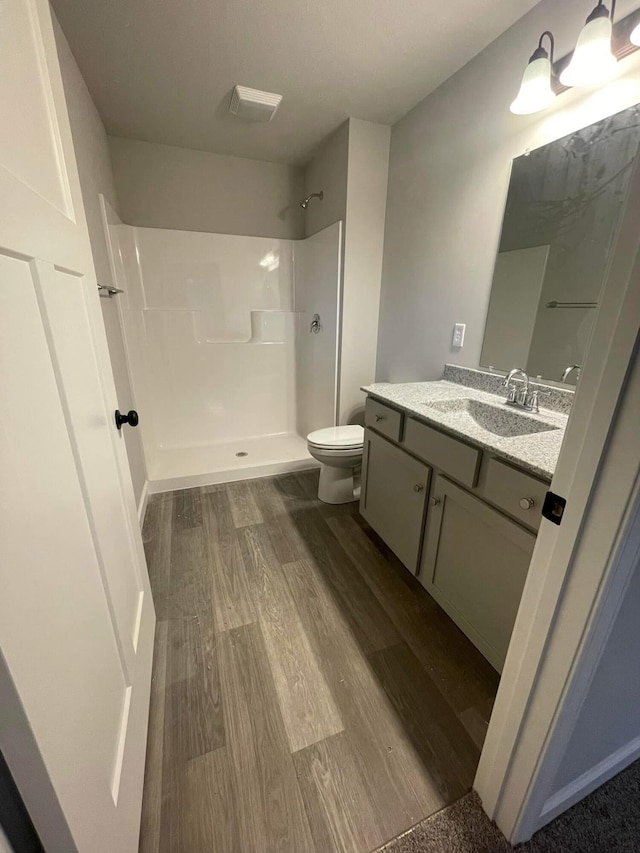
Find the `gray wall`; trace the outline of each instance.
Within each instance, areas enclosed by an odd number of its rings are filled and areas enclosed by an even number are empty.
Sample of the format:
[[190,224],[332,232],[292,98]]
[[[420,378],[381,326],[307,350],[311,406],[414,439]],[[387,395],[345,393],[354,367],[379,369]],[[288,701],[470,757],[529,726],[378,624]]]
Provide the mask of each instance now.
[[379,124],[355,119],[349,119],[349,147],[346,206],[339,398],[339,423],[364,423],[364,395],[360,388],[374,381],[375,377],[387,187],[390,137],[390,127]]
[[349,121],[345,121],[339,128],[324,141],[304,170],[304,197],[313,192],[324,191],[324,197],[322,201],[315,199],[311,201],[308,208],[303,213],[305,236],[310,236],[330,225],[346,218],[348,161],[349,155]]
[[[97,280],[102,284],[113,284],[106,241],[99,204],[99,196],[101,192],[113,207],[117,206],[106,132],[62,31],[52,11],[54,27],[64,89],[66,99]],[[134,406],[116,300],[101,299],[101,305],[118,399],[119,408],[125,412]],[[140,436],[138,430],[123,430],[136,502],[139,502],[146,478],[146,474]]]
[[343,242],[343,273],[341,311],[341,329],[338,390],[338,423],[363,423],[364,396],[359,387],[374,381],[376,357],[389,154],[390,130],[388,126],[351,118],[326,139],[306,167],[304,177],[305,195],[323,190],[324,200],[312,199],[305,214],[305,234],[309,236],[340,220],[344,221]]
[[[439,378],[445,361],[476,367],[479,361],[484,325],[512,158],[640,101],[639,54],[625,60],[626,79],[615,81],[595,92],[575,90],[562,95],[551,110],[529,117],[511,115],[509,105],[515,96],[523,70],[542,30],[553,29],[559,57],[572,49],[588,10],[581,0],[544,0],[415,108],[392,128],[377,367],[377,379],[395,381]],[[458,351],[450,347],[455,322],[467,323],[465,347]],[[637,7],[636,0],[619,0],[618,19]]]
[[127,224],[147,227],[279,238],[299,238],[304,236],[304,226],[299,202],[303,197],[303,176],[300,167],[241,158],[109,136],[109,144],[121,218]]

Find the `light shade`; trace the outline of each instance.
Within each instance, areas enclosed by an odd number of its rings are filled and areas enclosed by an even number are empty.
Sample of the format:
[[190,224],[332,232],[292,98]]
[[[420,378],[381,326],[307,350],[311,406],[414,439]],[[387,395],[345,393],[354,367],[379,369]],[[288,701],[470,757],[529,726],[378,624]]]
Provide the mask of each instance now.
[[630,36],[630,42],[635,45],[640,47],[640,22],[632,32]]
[[538,112],[548,107],[554,100],[556,96],[551,86],[551,80],[552,68],[550,60],[544,51],[540,51],[544,54],[534,58],[538,52],[531,59],[524,72],[519,92],[516,98],[512,103],[510,107],[511,112],[518,115],[525,115]]
[[600,14],[595,17],[590,17],[581,32],[572,58],[570,62],[560,75],[560,82],[565,86],[570,87],[589,86],[598,84],[610,78],[613,74],[617,65],[617,61],[611,50],[612,23],[605,8],[601,6],[605,14]]

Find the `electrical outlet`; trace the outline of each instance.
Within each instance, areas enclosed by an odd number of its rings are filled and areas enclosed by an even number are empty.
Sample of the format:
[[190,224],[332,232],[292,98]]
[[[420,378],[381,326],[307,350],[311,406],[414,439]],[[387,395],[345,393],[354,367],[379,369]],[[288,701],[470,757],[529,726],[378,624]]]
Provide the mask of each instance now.
[[462,348],[464,344],[464,339],[465,335],[466,325],[461,323],[454,324],[454,328],[452,342],[452,346],[456,348]]

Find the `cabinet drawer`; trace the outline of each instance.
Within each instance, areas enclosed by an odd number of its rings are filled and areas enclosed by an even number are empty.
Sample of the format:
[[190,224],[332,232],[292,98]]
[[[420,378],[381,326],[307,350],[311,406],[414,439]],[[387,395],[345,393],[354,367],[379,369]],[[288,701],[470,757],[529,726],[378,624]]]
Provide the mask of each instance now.
[[403,416],[401,412],[390,407],[368,396],[365,403],[365,425],[374,429],[378,432],[394,441],[399,442],[401,437],[402,421]]
[[[526,525],[537,530],[540,524],[542,506],[549,485],[496,459],[492,458],[487,460],[483,489],[483,497]],[[521,500],[525,505],[521,505]]]
[[404,445],[407,449],[466,486],[472,487],[476,485],[478,469],[482,451],[409,417],[405,428]]

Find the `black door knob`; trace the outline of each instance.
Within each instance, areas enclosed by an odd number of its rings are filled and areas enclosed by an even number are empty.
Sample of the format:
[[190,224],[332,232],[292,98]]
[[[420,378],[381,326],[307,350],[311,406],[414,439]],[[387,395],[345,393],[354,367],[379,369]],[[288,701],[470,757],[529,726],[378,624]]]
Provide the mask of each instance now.
[[115,422],[118,430],[121,430],[123,424],[128,424],[133,427],[137,426],[139,422],[138,413],[134,410],[130,410],[126,415],[121,413],[118,409],[115,412]]

